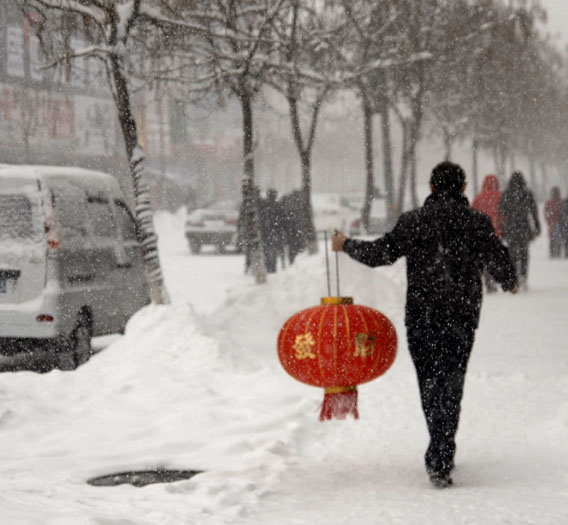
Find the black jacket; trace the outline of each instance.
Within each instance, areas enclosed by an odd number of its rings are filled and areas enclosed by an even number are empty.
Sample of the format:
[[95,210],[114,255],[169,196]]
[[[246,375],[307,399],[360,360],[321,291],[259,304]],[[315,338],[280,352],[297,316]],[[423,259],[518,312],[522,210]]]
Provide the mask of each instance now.
[[502,194],[499,206],[499,212],[503,218],[503,237],[509,245],[526,245],[535,237],[540,233],[540,224],[535,200],[531,191],[526,188],[523,180],[513,179],[509,184],[507,188]]
[[407,256],[407,285],[406,324],[410,326],[419,323],[446,325],[467,324],[477,328],[482,298],[481,276],[485,267],[506,291],[516,287],[516,275],[507,249],[495,235],[489,217],[470,208],[467,200],[462,194],[449,194],[434,192],[427,198],[423,207],[401,215],[393,230],[381,238],[371,242],[348,239],[344,245],[344,251],[356,260],[370,266],[389,265],[401,257]]

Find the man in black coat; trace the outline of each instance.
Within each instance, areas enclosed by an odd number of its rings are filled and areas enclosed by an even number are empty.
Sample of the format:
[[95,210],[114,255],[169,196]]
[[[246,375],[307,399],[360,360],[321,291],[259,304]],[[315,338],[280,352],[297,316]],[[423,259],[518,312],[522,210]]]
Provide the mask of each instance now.
[[502,194],[499,205],[499,212],[503,218],[503,238],[508,246],[513,263],[516,269],[521,290],[527,288],[529,252],[529,243],[540,234],[540,222],[538,217],[537,206],[532,192],[527,188],[525,180],[521,172],[515,170],[506,189]]
[[406,323],[409,350],[417,372],[422,404],[430,436],[430,443],[425,456],[426,468],[432,482],[436,487],[448,487],[452,482],[450,475],[454,465],[455,441],[467,365],[479,319],[482,297],[482,274],[485,268],[505,290],[515,293],[517,288],[516,274],[507,249],[496,236],[488,216],[470,208],[467,198],[463,194],[465,187],[465,173],[461,167],[450,162],[443,162],[433,169],[430,182],[432,192],[421,208],[401,215],[393,230],[377,240],[368,242],[351,239],[338,232],[332,239],[332,248],[336,251],[344,251],[352,258],[372,267],[391,264],[404,255],[407,259],[407,281]]
[[268,273],[275,273],[277,269],[277,264],[278,256],[283,249],[282,242],[283,215],[280,204],[277,200],[277,191],[270,188],[267,192],[267,198],[263,201],[260,209],[261,229],[265,258],[266,269]]

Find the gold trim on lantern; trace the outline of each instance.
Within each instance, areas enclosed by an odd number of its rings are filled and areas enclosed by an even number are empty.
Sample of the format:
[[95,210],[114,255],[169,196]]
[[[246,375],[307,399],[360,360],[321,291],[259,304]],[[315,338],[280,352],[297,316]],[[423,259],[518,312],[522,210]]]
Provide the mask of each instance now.
[[321,304],[324,305],[348,304],[353,304],[353,298],[351,297],[329,296],[331,297],[322,297],[321,300]]
[[335,394],[352,392],[357,390],[357,386],[349,386],[345,387],[331,387],[325,388],[325,394]]

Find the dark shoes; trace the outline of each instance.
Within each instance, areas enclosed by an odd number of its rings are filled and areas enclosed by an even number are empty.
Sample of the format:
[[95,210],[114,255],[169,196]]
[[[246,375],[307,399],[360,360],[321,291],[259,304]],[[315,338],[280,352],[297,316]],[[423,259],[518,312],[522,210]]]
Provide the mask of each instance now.
[[436,470],[431,467],[427,467],[427,472],[429,477],[432,484],[435,488],[446,488],[450,487],[454,483],[450,475],[451,471],[453,468],[453,461],[451,461],[451,465],[450,469],[444,468],[441,470]]
[[454,467],[454,457],[456,450],[456,446],[454,440],[446,440],[431,441],[425,455],[425,464],[427,473],[433,486],[437,488],[446,488],[452,485],[453,481],[450,475]]
[[430,480],[432,484],[435,488],[446,488],[450,487],[453,483],[452,479],[449,474],[445,474],[434,472],[429,473]]

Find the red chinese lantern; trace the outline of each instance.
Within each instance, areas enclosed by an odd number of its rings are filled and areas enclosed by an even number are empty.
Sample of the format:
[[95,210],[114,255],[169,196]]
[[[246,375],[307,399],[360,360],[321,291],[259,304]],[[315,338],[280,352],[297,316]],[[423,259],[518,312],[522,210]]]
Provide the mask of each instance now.
[[280,361],[285,370],[297,380],[311,385],[325,388],[325,395],[319,420],[335,418],[342,419],[350,414],[358,419],[357,402],[357,385],[370,381],[383,374],[393,363],[396,355],[397,339],[395,328],[386,316],[372,308],[354,304],[351,297],[323,297],[320,305],[303,310],[289,318],[281,329],[278,338],[278,353]]

